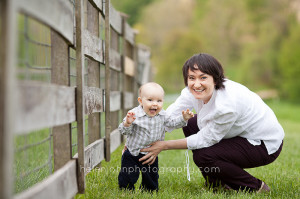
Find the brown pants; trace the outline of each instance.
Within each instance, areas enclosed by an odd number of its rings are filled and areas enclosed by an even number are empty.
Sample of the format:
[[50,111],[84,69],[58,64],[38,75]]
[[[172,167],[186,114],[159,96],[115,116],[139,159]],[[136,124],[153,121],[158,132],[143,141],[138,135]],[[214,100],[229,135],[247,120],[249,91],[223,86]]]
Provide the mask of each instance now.
[[[254,177],[244,170],[246,168],[253,168],[269,164],[275,160],[279,155],[282,149],[282,143],[278,150],[269,156],[263,141],[261,145],[254,146],[247,141],[247,139],[240,137],[235,137],[228,139],[224,139],[212,146],[205,148],[193,150],[193,159],[195,163],[199,168],[208,185],[212,187],[221,186],[225,184],[236,190],[247,190],[252,191],[257,190],[260,188],[262,181]],[[197,115],[188,121],[188,125],[182,129],[186,137],[195,134],[199,131],[197,124]]]

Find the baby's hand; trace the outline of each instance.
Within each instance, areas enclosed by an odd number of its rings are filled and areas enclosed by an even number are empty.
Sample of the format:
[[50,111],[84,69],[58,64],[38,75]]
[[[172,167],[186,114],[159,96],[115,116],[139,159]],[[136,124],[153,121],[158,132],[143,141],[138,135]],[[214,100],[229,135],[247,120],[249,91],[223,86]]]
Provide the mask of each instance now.
[[194,117],[194,113],[192,112],[188,109],[185,111],[183,109],[182,114],[185,121],[186,121],[193,117]]
[[126,116],[126,121],[125,119],[124,125],[125,127],[129,127],[135,119],[136,119],[135,114],[134,112],[128,112]]

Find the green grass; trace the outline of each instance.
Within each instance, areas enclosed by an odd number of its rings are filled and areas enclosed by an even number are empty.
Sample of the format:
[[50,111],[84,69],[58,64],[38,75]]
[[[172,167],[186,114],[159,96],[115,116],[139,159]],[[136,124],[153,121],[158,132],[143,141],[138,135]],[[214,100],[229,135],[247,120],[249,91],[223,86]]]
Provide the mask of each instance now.
[[[18,135],[14,136],[14,177],[14,193],[19,193],[31,187],[37,183],[42,181],[54,172],[53,147],[53,141],[51,133],[51,128],[46,128],[37,131],[33,131],[27,134],[23,135]],[[72,148],[72,155],[74,156],[77,152],[77,122],[72,122],[72,145],[74,145]],[[85,118],[85,146],[88,146],[89,141],[88,132],[88,115]],[[104,135],[104,117],[101,117],[102,134]]]
[[[288,103],[276,101],[267,102],[274,111],[286,132],[282,153],[276,161],[266,166],[246,170],[256,177],[261,179],[267,183],[272,191],[268,194],[245,193],[241,192],[237,193],[233,192],[226,193],[221,191],[214,192],[204,188],[204,179],[192,160],[191,152],[189,152],[190,158],[190,163],[191,181],[187,180],[186,175],[184,150],[173,150],[161,152],[159,156],[159,166],[160,170],[159,187],[160,189],[158,193],[153,193],[143,192],[137,188],[141,182],[140,178],[136,185],[137,189],[133,192],[129,191],[121,191],[118,187],[118,172],[120,168],[121,160],[121,154],[122,146],[112,153],[110,162],[103,161],[100,167],[93,170],[86,177],[86,190],[85,194],[77,194],[76,199],[105,198],[195,198],[300,198],[299,168],[300,168],[299,154],[300,148],[298,144],[300,140],[300,105],[293,105]],[[166,134],[166,140],[183,138],[182,130],[177,130]],[[167,102],[164,106],[168,106]]]
[[26,189],[48,177],[52,173],[53,167],[52,155],[53,153],[52,144],[51,145],[48,143],[52,143],[52,138],[50,136],[49,128],[35,131],[27,135],[21,135],[15,136],[14,143],[15,148],[14,167],[14,180],[15,184],[14,189],[14,193],[18,193]]

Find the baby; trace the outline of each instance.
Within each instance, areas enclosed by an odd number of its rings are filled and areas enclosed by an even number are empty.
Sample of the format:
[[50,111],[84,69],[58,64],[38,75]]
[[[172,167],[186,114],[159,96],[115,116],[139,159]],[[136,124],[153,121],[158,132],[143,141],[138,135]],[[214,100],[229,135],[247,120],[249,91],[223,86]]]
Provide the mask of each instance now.
[[195,116],[188,108],[186,111],[182,111],[182,115],[167,116],[165,110],[162,109],[164,97],[164,90],[159,84],[152,82],[144,84],[140,87],[138,100],[139,106],[134,108],[128,112],[122,123],[119,126],[119,130],[121,134],[127,135],[127,138],[125,150],[122,156],[121,169],[118,178],[120,188],[135,190],[134,184],[138,181],[140,170],[142,174],[142,182],[139,188],[150,191],[158,190],[158,156],[155,160],[153,164],[149,165],[142,165],[142,163],[138,160],[145,155],[140,149],[149,147],[150,144],[156,141],[164,139],[165,131],[165,127],[176,128],[180,128],[186,125],[188,120]]

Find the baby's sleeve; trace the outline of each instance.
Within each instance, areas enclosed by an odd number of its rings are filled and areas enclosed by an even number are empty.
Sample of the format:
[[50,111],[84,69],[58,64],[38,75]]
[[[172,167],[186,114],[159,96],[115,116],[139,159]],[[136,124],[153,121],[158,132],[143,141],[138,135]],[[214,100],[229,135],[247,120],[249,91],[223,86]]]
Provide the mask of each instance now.
[[120,123],[119,128],[118,126],[119,132],[123,135],[130,135],[131,134],[133,130],[133,124],[134,126],[133,122],[129,127],[125,127],[123,123],[124,122]]
[[173,129],[171,130],[181,128],[187,125],[187,121],[185,121],[182,114],[175,116],[170,115],[166,117],[165,122],[165,127],[168,129]]

